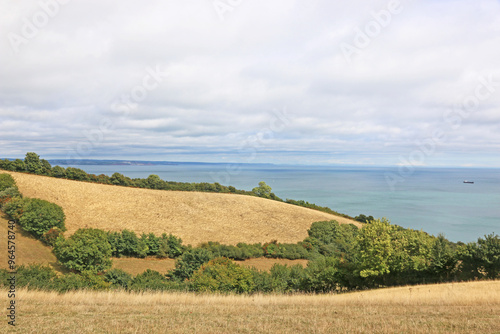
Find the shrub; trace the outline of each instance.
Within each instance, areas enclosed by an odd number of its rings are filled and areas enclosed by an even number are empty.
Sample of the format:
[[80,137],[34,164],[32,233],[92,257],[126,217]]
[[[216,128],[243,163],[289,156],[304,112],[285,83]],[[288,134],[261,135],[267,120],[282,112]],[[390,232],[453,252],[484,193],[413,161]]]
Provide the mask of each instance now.
[[22,194],[18,191],[17,187],[13,186],[15,187],[9,187],[2,191],[0,191],[0,208],[1,208],[7,203],[11,200],[16,197],[22,198]]
[[23,214],[25,199],[18,197],[14,197],[3,206],[3,211],[12,219],[18,221],[21,217]]
[[73,290],[91,289],[92,290],[104,290],[110,288],[110,283],[106,282],[102,276],[97,275],[93,272],[86,271],[80,274],[71,273],[58,277],[53,280],[51,288],[61,293],[66,292]]
[[104,274],[105,281],[109,283],[114,287],[127,289],[131,285],[133,278],[131,277],[133,276],[128,273],[120,269],[112,269],[108,271],[107,271],[105,275]]
[[204,249],[199,248],[197,249],[191,249],[183,253],[181,257],[176,260],[176,268],[167,274],[175,279],[181,280],[181,281],[191,277],[194,272],[199,269],[201,265],[209,261],[214,258],[212,253]]
[[14,180],[11,175],[3,173],[4,174],[0,174],[0,191],[3,191],[7,189],[7,188],[16,187],[15,181]]
[[52,268],[47,266],[43,266],[39,264],[31,264],[27,266],[22,265],[17,268],[17,272],[16,281],[18,287],[24,287],[36,289],[48,289],[52,286],[52,281],[56,276],[56,274]]
[[231,260],[226,258],[216,258],[201,266],[193,275],[190,281],[191,287],[194,291],[230,292],[244,293],[251,292],[255,286],[253,278],[252,272],[248,269],[238,265]]
[[64,224],[65,216],[61,207],[56,204],[39,199],[25,199],[22,206],[23,213],[19,219],[20,226],[25,230],[32,233],[39,238],[46,232],[55,226],[65,232],[66,229]]
[[110,269],[112,262],[110,258],[112,254],[111,246],[107,238],[106,232],[96,229],[79,229],[69,238],[65,240],[62,238],[57,239],[54,250],[54,252],[60,263],[69,269],[81,272],[88,271],[97,273]]
[[133,280],[129,288],[134,291],[160,290],[166,290],[170,289],[169,283],[167,277],[158,272],[149,269],[142,273],[143,274],[138,274]]
[[56,240],[61,236],[63,236],[63,232],[60,228],[56,227],[55,227],[44,233],[40,239],[44,243],[49,246],[55,246]]
[[128,230],[124,230],[121,232],[108,232],[107,235],[108,240],[112,248],[112,252],[113,256],[132,256],[144,258],[148,255],[148,251],[149,249],[146,241],[138,238],[135,232]]

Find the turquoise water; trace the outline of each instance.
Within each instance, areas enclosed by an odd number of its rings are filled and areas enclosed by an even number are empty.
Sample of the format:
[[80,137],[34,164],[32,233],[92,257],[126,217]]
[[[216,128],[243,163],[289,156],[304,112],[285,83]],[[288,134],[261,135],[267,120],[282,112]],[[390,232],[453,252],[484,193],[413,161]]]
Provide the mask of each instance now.
[[[385,217],[395,224],[414,229],[421,229],[433,235],[443,233],[449,240],[468,242],[493,232],[500,234],[500,169],[444,168],[424,168],[416,169],[409,175],[403,177],[397,168],[367,167],[323,167],[263,165],[185,164],[181,163],[174,165],[125,166],[88,165],[76,166],[90,173],[111,175],[116,171],[132,178],[143,178],[157,173],[163,180],[185,182],[218,182],[225,185],[232,185],[239,189],[250,190],[263,180],[272,187],[275,194],[284,199],[288,198],[306,201],[331,208],[337,211],[354,216],[359,214],[372,215],[377,218]],[[392,186],[386,179],[387,175],[397,176],[398,183]],[[473,180],[475,184],[464,184],[463,180]]]

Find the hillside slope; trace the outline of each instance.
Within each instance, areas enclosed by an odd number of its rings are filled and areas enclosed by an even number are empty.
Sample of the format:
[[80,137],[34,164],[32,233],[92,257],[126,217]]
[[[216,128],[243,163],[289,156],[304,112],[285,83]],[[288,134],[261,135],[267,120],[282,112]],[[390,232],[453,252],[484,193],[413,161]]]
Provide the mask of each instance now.
[[197,245],[202,242],[216,241],[226,244],[266,242],[276,239],[280,242],[295,243],[307,237],[307,230],[313,222],[324,220],[336,220],[340,223],[351,223],[360,226],[358,222],[318,211],[266,199],[242,195],[192,192],[167,191],[131,188],[82,182],[13,172],[8,172],[13,176],[21,192],[28,197],[39,198],[53,202],[61,206],[66,214],[67,235],[74,233],[77,229],[85,227],[116,231],[128,229],[140,234],[152,232],[158,235],[171,233],[182,238],[185,244]]

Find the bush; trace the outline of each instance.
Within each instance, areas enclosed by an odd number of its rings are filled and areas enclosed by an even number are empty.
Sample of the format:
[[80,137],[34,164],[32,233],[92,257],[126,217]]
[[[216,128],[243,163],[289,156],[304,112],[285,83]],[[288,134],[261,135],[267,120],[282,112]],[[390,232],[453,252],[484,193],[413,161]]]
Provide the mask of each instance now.
[[43,266],[39,264],[33,264],[26,266],[22,265],[17,268],[17,272],[16,281],[18,287],[24,287],[36,289],[49,289],[52,284],[52,280],[57,276],[53,269],[47,266]]
[[248,269],[238,265],[231,260],[226,258],[216,258],[201,266],[193,275],[190,281],[191,287],[194,291],[206,292],[207,291],[228,293],[227,292],[245,293],[253,291],[255,284],[254,284],[252,272]]
[[14,180],[11,175],[3,173],[4,174],[0,174],[0,191],[3,191],[7,189],[7,188],[16,187],[15,181]]
[[74,290],[90,289],[93,290],[104,290],[110,288],[110,283],[106,282],[103,277],[95,274],[95,273],[86,271],[80,274],[71,273],[58,277],[53,280],[51,289],[55,290],[62,293]]
[[129,288],[134,291],[142,291],[155,290],[153,291],[162,290],[167,290],[171,289],[167,277],[158,272],[149,269],[144,272],[136,276],[133,280]]
[[57,227],[55,227],[44,233],[40,239],[44,243],[49,246],[55,246],[56,241],[59,237],[63,236],[63,231]]
[[111,283],[112,287],[128,289],[131,284],[133,279],[131,275],[128,273],[120,269],[112,269],[108,271],[107,271],[105,275],[104,276],[106,282]]
[[88,271],[96,273],[105,271],[111,267],[112,261],[111,262],[112,249],[107,237],[106,232],[96,229],[79,229],[69,238],[65,240],[62,238],[57,239],[54,250],[54,252],[60,263],[69,269],[80,272]]
[[181,257],[176,260],[176,267],[174,270],[170,271],[168,275],[175,279],[183,281],[184,280],[191,277],[194,272],[199,269],[201,265],[209,261],[214,258],[213,254],[207,250],[198,248],[199,249],[191,249],[183,253]]
[[10,218],[14,220],[19,221],[19,220],[23,214],[25,199],[18,197],[14,197],[3,206],[3,210]]
[[22,198],[22,194],[18,191],[17,187],[13,186],[15,187],[9,187],[2,191],[0,191],[0,208],[1,208],[7,203],[11,200],[16,197]]
[[121,232],[108,232],[107,235],[108,240],[112,248],[112,255],[117,257],[124,256],[131,256],[143,258],[147,256],[149,249],[146,241],[138,238],[134,231],[124,230]]
[[67,230],[66,229],[64,224],[65,216],[61,207],[56,204],[39,199],[25,199],[22,206],[23,213],[19,219],[20,226],[25,230],[32,233],[39,238],[51,228],[56,227],[63,231]]

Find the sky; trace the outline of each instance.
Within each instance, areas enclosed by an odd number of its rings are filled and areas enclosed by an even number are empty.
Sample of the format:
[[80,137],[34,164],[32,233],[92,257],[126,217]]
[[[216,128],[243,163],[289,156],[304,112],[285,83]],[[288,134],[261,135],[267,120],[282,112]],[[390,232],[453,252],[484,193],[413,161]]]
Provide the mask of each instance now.
[[26,152],[34,151],[46,159],[108,159],[292,164],[454,166],[500,167],[500,0],[456,1],[444,0],[422,1],[233,0],[131,1],[81,1],[59,0],[24,1],[0,0],[0,157],[23,158]]

